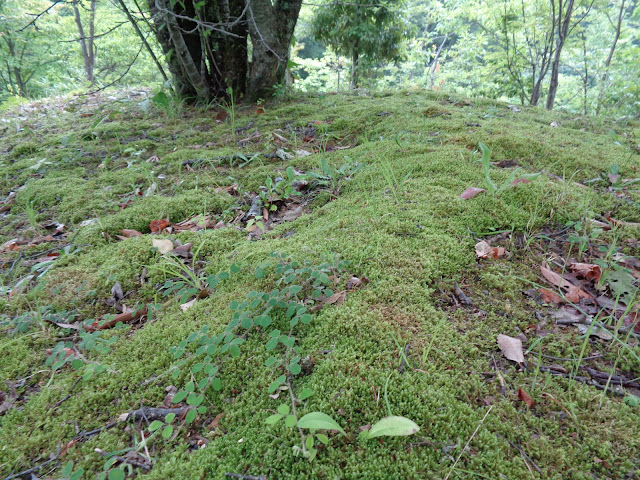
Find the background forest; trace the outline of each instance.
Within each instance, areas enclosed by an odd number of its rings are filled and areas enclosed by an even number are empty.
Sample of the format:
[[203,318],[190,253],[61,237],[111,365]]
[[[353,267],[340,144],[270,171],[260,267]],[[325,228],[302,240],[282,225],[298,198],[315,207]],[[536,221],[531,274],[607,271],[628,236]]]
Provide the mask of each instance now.
[[[636,0],[584,0],[580,1],[532,0],[458,0],[454,1],[418,0],[370,2],[366,0],[344,3],[316,0],[303,4],[295,31],[287,84],[273,90],[278,96],[292,89],[319,92],[341,91],[357,87],[367,89],[428,88],[488,97],[525,105],[544,105],[587,114],[639,115],[640,109],[640,37],[640,8]],[[9,102],[107,86],[162,86],[168,75],[161,66],[166,62],[152,32],[147,3],[136,0],[93,0],[89,1],[1,0],[0,5],[0,101]],[[557,92],[550,101],[549,86],[557,82]]]

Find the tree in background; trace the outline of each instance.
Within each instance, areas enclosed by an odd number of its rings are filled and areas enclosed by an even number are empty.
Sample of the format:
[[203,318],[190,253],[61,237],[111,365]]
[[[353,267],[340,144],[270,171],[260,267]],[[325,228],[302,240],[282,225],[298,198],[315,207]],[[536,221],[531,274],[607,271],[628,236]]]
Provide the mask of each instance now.
[[[275,85],[283,83],[289,59],[289,51],[302,0],[228,0],[190,1],[146,0],[153,18],[156,36],[165,53],[176,89],[181,95],[206,100],[226,95],[230,87],[236,95],[245,93],[254,98],[268,96]],[[251,47],[251,63],[248,58],[249,43]]]
[[356,88],[359,83],[359,75],[363,61],[370,65],[375,63],[399,59],[402,40],[407,36],[407,26],[400,15],[404,1],[380,0],[373,3],[369,0],[353,0],[345,3],[336,2],[320,7],[313,19],[312,25],[314,36],[319,40],[330,46],[338,54],[348,56],[351,60],[351,89]]

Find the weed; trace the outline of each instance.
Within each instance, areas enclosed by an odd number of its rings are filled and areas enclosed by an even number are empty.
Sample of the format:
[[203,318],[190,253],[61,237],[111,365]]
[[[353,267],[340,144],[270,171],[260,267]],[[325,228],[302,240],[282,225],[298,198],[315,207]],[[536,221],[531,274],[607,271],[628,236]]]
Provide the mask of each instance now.
[[344,185],[351,177],[366,165],[351,161],[351,157],[345,156],[346,162],[338,169],[331,167],[324,156],[320,161],[320,172],[311,171],[306,174],[308,178],[312,180],[313,185],[327,190],[335,197],[339,195]]
[[[492,196],[498,196],[505,190],[514,186],[514,182],[520,173],[522,169],[520,168],[515,169],[505,181],[498,185],[492,180],[490,171],[491,165],[491,149],[480,141],[479,146],[482,152],[482,164],[485,180],[486,189]],[[523,174],[518,178],[528,181],[538,177],[541,173],[537,173],[533,174]]]
[[232,87],[228,87],[226,90],[229,100],[222,101],[219,105],[227,114],[231,127],[231,133],[234,145],[236,142],[236,136],[237,114],[237,106],[235,101],[234,94]]

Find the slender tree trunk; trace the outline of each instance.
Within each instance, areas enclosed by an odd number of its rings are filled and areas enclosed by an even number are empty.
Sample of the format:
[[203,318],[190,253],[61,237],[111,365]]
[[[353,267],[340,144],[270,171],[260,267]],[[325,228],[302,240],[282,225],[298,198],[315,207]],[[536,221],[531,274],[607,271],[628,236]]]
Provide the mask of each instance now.
[[438,63],[439,57],[446,42],[448,38],[448,32],[444,37],[442,42],[438,48],[435,55],[430,68],[430,84],[429,88],[433,90],[434,88],[434,76]]
[[617,22],[615,26],[615,35],[606,60],[604,66],[604,71],[602,75],[596,109],[596,115],[599,115],[602,107],[610,65],[620,36],[624,16],[626,0],[622,0],[618,14]]
[[156,6],[160,8],[164,15],[164,20],[168,33],[175,48],[175,55],[184,74],[193,87],[198,98],[206,101],[209,97],[209,89],[201,73],[198,69],[198,63],[194,59],[175,17],[169,7],[167,0],[156,0]]
[[163,68],[145,37],[144,35],[138,26],[136,21],[131,14],[123,0],[118,0],[121,7],[125,13],[129,21],[133,27],[154,62],[165,82],[169,80]]
[[582,78],[583,86],[583,114],[587,117],[588,111],[588,94],[589,74],[587,56],[586,36],[584,32],[581,32],[581,36],[583,51],[583,74]]
[[559,70],[561,54],[569,31],[570,24],[575,2],[574,0],[568,0],[566,10],[563,15],[563,1],[561,0],[558,5],[557,22],[558,27],[557,34],[556,47],[551,68],[551,75],[546,105],[547,110],[553,109],[559,81]]
[[95,0],[91,0],[89,19],[89,38],[86,37],[82,20],[78,6],[80,0],[76,0],[73,4],[73,9],[76,23],[79,35],[79,40],[84,64],[85,76],[88,82],[93,86],[94,80],[95,55],[93,43],[95,14]]
[[356,45],[354,47],[352,54],[351,74],[350,81],[350,89],[355,90],[358,86],[358,66],[359,52]]

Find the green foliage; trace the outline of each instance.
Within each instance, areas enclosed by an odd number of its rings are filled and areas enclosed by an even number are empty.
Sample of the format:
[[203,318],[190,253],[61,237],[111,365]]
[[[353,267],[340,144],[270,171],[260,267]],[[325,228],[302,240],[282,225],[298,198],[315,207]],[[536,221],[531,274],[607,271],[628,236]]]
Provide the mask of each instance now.
[[505,181],[498,185],[491,179],[491,149],[480,141],[479,146],[482,152],[482,164],[486,188],[489,193],[494,196],[498,196],[507,189],[517,185],[516,179],[520,180],[529,181],[538,177],[541,173],[519,175],[522,170],[521,168],[516,168]]
[[356,173],[366,166],[363,164],[359,164],[355,162],[349,157],[345,156],[346,161],[342,166],[337,169],[331,166],[325,157],[320,158],[320,172],[312,171],[306,173],[307,177],[311,180],[314,185],[327,190],[334,196],[339,195],[345,183]]
[[355,0],[349,3],[330,2],[318,10],[312,22],[312,29],[314,37],[332,47],[338,54],[345,55],[352,59],[352,87],[357,86],[358,67],[359,61],[368,66],[372,66],[378,63],[393,60],[399,60],[401,40],[407,35],[407,26],[403,21],[401,15],[401,9],[403,2],[384,0],[373,4],[367,0]]
[[369,430],[365,430],[360,434],[360,438],[364,440],[370,439],[382,436],[406,436],[411,435],[419,431],[419,426],[414,422],[404,417],[398,416],[390,416],[384,418],[372,425]]

